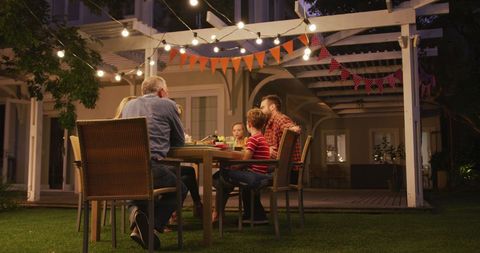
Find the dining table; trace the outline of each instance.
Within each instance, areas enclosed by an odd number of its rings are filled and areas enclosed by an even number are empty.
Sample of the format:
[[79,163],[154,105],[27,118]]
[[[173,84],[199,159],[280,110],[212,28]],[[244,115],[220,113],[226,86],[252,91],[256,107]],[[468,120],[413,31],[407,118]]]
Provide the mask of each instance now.
[[186,145],[181,147],[175,147],[171,148],[168,154],[168,158],[178,158],[190,163],[202,163],[202,167],[203,199],[203,215],[202,219],[203,227],[203,242],[204,246],[208,246],[212,245],[212,237],[213,229],[211,212],[212,214],[212,164],[216,162],[220,162],[223,160],[234,160],[241,159],[244,153],[240,151],[235,151],[228,149],[224,149],[213,146],[205,145]]

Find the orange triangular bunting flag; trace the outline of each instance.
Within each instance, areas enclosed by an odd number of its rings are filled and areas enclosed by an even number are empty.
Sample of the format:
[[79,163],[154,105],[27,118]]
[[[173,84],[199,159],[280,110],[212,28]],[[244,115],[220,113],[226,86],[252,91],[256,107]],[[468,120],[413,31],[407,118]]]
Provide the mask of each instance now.
[[261,51],[259,52],[258,52],[254,54],[257,61],[261,69],[264,65],[265,51]]
[[194,69],[193,68],[198,59],[198,56],[196,55],[190,55],[189,62],[190,69]]
[[291,41],[285,42],[283,45],[282,43],[282,47],[286,50],[288,54],[291,54],[293,51],[293,40],[289,40]]
[[173,59],[174,59],[178,52],[178,50],[174,48],[172,48],[169,55],[169,63],[171,63]]
[[230,60],[230,58],[225,58],[227,57],[223,58],[220,59],[222,68],[224,74],[226,74],[226,69],[227,71],[228,64]]
[[210,58],[210,59],[212,74],[215,72],[217,63],[219,62],[220,58]]
[[252,54],[244,56],[243,55],[243,59],[249,71],[252,71],[253,65],[254,55]]
[[235,72],[238,72],[239,66],[240,68],[241,61],[241,57],[233,57],[231,58],[233,69],[234,67]]
[[306,34],[301,34],[303,35],[298,36],[298,39],[306,46],[308,46],[309,42],[308,38]]
[[278,62],[276,63],[280,63],[280,46],[276,46],[276,47],[269,49],[272,55],[275,59]]
[[183,66],[186,62],[187,59],[189,55],[185,54],[181,54],[180,57],[181,57],[180,60],[180,68],[183,68]]
[[200,58],[199,56],[199,61],[200,65],[199,66],[201,72],[203,72],[206,66],[207,61],[208,63],[208,58],[206,57],[201,56]]

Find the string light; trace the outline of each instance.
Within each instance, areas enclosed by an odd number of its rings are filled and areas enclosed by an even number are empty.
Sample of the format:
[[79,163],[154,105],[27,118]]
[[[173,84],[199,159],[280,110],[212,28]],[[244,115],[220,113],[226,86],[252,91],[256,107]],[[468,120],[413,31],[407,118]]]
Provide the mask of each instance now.
[[105,74],[106,73],[102,70],[97,70],[96,73],[98,77],[103,77]]
[[57,53],[56,53],[59,58],[64,58],[65,54],[65,50],[58,50]]
[[115,81],[120,82],[122,78],[120,74],[116,73],[118,74],[115,74],[115,78],[114,76],[115,80]]
[[279,45],[280,43],[280,35],[278,34],[276,38],[275,38],[273,42],[274,42],[275,45]]
[[305,53],[302,57],[304,61],[308,61],[310,57],[310,55],[306,54]]
[[304,54],[309,55],[310,55],[312,51],[311,50],[309,47],[306,47],[304,50]]
[[137,69],[136,74],[138,76],[142,76],[143,75],[143,71],[141,69]]
[[241,49],[240,47],[240,53],[242,54],[246,53],[246,49],[242,47]]
[[237,28],[239,29],[243,29],[245,27],[245,23],[243,21],[239,21],[237,24]]
[[179,50],[179,51],[181,54],[185,54],[186,53],[186,49],[183,47],[182,46]]
[[316,25],[312,23],[306,18],[302,21],[308,26],[308,28],[310,32],[314,32],[316,29]]
[[193,6],[197,6],[199,2],[197,1],[199,0],[189,0],[190,5]]
[[154,66],[155,65],[155,61],[154,60],[149,58],[149,64],[150,66]]
[[121,32],[121,35],[124,37],[128,37],[130,33],[129,32],[127,28],[126,27],[124,28],[123,29]]
[[216,40],[216,35],[214,34],[212,35],[211,36],[211,40],[214,41]]
[[193,34],[194,38],[193,37],[191,44],[192,42],[193,47],[194,46],[198,45],[199,42],[197,37],[197,33],[195,31]]
[[162,40],[162,43],[164,47],[164,50],[168,52],[169,51],[171,50],[171,45],[166,42],[165,40]]
[[261,37],[261,33],[259,32],[257,32],[257,35],[256,44],[260,45],[260,43],[261,45],[263,41]]
[[214,52],[217,53],[221,50],[220,49],[218,46],[215,46],[213,49]]

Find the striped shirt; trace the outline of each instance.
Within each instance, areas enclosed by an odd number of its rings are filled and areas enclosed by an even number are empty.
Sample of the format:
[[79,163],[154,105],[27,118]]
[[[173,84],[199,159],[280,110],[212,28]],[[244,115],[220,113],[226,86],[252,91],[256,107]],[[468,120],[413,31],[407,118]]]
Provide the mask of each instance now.
[[[252,158],[253,159],[269,159],[270,157],[269,145],[267,144],[266,140],[262,134],[258,133],[248,138],[245,148],[253,153]],[[268,170],[268,165],[251,165],[251,170],[254,172],[262,174],[266,174]]]

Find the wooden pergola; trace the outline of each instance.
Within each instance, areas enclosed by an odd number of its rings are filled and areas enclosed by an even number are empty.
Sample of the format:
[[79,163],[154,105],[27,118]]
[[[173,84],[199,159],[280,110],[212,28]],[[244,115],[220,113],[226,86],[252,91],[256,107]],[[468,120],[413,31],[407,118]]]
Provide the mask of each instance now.
[[[316,33],[329,34],[322,37],[324,46],[333,47],[355,45],[374,45],[380,43],[397,43],[396,48],[389,48],[373,52],[351,52],[334,57],[341,63],[347,65],[358,74],[381,74],[401,68],[403,72],[403,88],[390,88],[385,90],[383,95],[374,94],[367,97],[364,91],[354,91],[351,87],[352,83],[335,79],[325,66],[330,62],[313,59],[306,61],[302,60],[303,48],[296,50],[291,54],[283,56],[280,65],[272,60],[259,72],[271,74],[256,85],[248,100],[251,106],[258,92],[267,84],[280,79],[298,79],[315,94],[324,107],[332,113],[328,117],[354,117],[360,113],[395,114],[404,114],[407,192],[407,207],[420,207],[424,206],[423,197],[420,143],[421,137],[418,58],[417,38],[425,39],[442,37],[442,29],[416,30],[416,18],[420,16],[447,14],[449,10],[448,3],[439,3],[435,0],[412,0],[397,6],[382,10],[309,18],[310,22],[317,25]],[[191,43],[193,31],[201,37],[208,38],[213,34],[220,36],[236,30],[236,26],[225,27],[221,30],[213,28],[174,32],[164,34],[130,19],[130,26],[137,31],[137,35],[124,38],[117,36],[106,36],[101,39],[102,44],[91,44],[93,48],[101,52],[107,64],[115,65],[119,71],[130,69],[136,64],[134,58],[150,56],[158,45],[158,41],[165,37],[174,38],[176,44],[187,45]],[[30,137],[31,142],[28,188],[28,201],[34,201],[39,198],[40,186],[40,162],[34,162],[40,160],[40,145],[36,136],[41,136],[41,119],[37,116],[42,115],[42,103],[32,99],[32,115]],[[286,27],[295,27],[302,19],[294,19],[261,23],[247,24],[247,29],[265,34],[275,34],[284,32]],[[119,34],[121,27],[108,22],[104,24],[85,25],[79,28],[88,37],[94,31],[99,34],[109,31],[113,34]],[[256,39],[256,35],[243,30],[239,30],[224,38],[222,42],[235,42]],[[395,26],[400,27],[400,32],[358,35],[369,29]],[[287,32],[283,37],[305,34],[305,26],[300,26]],[[157,74],[157,65],[145,64],[145,76]],[[436,48],[430,48],[425,51],[428,56],[435,56],[437,52]],[[179,66],[168,66],[165,71],[178,71]],[[311,46],[312,51],[320,50],[320,46]],[[356,102],[360,98],[363,102],[361,109]],[[143,51],[144,55],[134,56],[137,51]],[[153,54],[152,59],[157,61],[157,55]],[[208,43],[200,40],[199,45]]]

